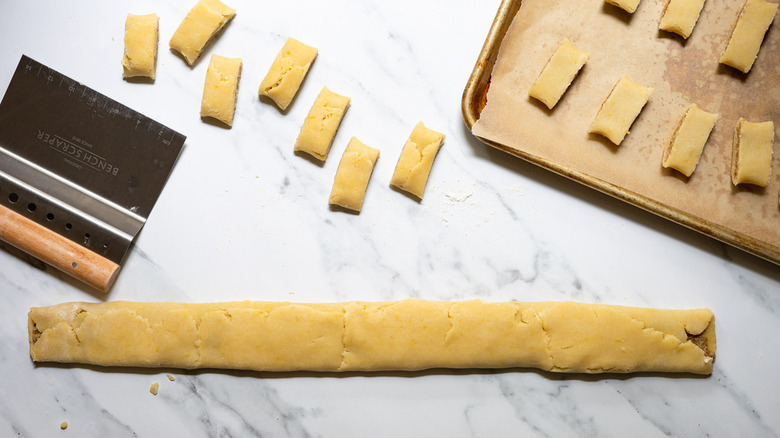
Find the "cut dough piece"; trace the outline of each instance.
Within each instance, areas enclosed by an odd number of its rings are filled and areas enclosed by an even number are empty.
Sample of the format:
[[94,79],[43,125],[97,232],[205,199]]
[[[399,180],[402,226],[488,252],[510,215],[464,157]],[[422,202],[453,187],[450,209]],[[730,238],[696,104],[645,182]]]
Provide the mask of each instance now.
[[749,72],[758,54],[766,32],[771,24],[778,9],[778,4],[760,0],[747,0],[742,8],[733,30],[728,44],[720,58],[720,63],[731,66],[745,73]]
[[390,184],[422,199],[429,175],[436,155],[445,138],[445,135],[427,128],[420,121],[414,128],[402,150],[393,175],[391,179]]
[[606,2],[616,6],[630,13],[635,12],[641,0],[606,0]]
[[690,35],[699,17],[704,4],[705,0],[669,0],[665,8],[659,24],[659,29],[666,31],[673,32],[687,39]]
[[637,117],[653,92],[653,88],[646,88],[632,81],[625,74],[619,80],[603,104],[590,128],[589,132],[603,135],[615,144],[620,145]]
[[139,15],[128,14],[125,22],[124,55],[122,60],[123,70],[123,77],[147,77],[155,80],[158,44],[159,20],[157,14]]
[[361,210],[366,189],[380,152],[379,150],[369,147],[353,137],[350,141],[342,157],[337,170],[329,200],[329,204],[336,205],[358,212]]
[[190,11],[181,23],[173,35],[169,43],[170,47],[182,54],[188,64],[192,65],[200,56],[204,48],[221,29],[235,16],[236,10],[225,5],[219,0],[200,0]]
[[292,38],[288,39],[277,55],[266,76],[260,84],[259,95],[268,97],[273,100],[281,110],[285,110],[296,94],[311,65],[318,53],[318,49],[306,45]]
[[686,110],[671,140],[664,153],[662,165],[667,168],[674,168],[688,177],[693,173],[697,165],[704,147],[718,118],[718,114],[709,113],[698,108],[695,104],[691,104]]
[[769,184],[771,173],[771,166],[773,153],[774,125],[772,121],[757,123],[751,123],[740,117],[736,126],[733,142],[732,157],[732,181],[734,185],[741,184],[753,184],[758,186],[765,187]]
[[555,106],[576,76],[589,57],[589,54],[580,50],[572,44],[569,38],[565,39],[554,53],[529,91],[529,95],[539,100],[551,109]]
[[297,138],[294,150],[305,152],[322,161],[326,159],[342,119],[350,103],[350,98],[336,94],[324,87],[312,106]]
[[485,368],[532,367],[550,371],[576,373],[681,372],[711,374],[716,350],[714,319],[709,309],[669,310],[563,302],[516,302],[490,303],[478,300],[455,302],[443,302],[412,299],[393,302],[358,302],[305,304],[262,302],[236,302],[203,304],[115,302],[93,303],[69,303],[31,309],[28,316],[30,355],[34,362],[82,363],[102,366],[241,369],[261,371],[378,371],[441,368]]
[[205,81],[200,115],[204,117],[212,117],[232,127],[234,115],[238,88],[242,67],[242,60],[238,58],[228,58],[217,55],[212,55],[207,72]]

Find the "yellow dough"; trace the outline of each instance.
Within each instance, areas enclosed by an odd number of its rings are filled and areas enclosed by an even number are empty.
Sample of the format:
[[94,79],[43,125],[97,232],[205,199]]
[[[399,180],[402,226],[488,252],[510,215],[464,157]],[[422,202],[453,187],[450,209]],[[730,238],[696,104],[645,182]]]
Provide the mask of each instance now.
[[204,88],[200,113],[202,117],[212,117],[230,126],[233,122],[238,87],[242,68],[242,60],[238,58],[228,58],[217,55],[212,55],[207,71]]
[[358,212],[361,210],[366,189],[380,152],[379,150],[369,147],[353,137],[350,141],[342,157],[337,170],[329,200],[329,204],[336,205]]
[[433,162],[441,145],[445,139],[445,135],[427,128],[420,121],[414,128],[403,148],[391,179],[390,184],[422,199]]
[[305,152],[322,161],[326,159],[342,119],[350,103],[350,98],[336,94],[324,87],[312,106],[296,140],[294,150]]
[[117,302],[91,303],[69,303],[31,309],[27,318],[32,361],[75,363],[109,366],[242,369],[261,371],[362,371],[415,370],[435,368],[486,368],[531,367],[549,371],[576,373],[682,372],[711,374],[716,348],[714,317],[708,309],[668,310],[563,302],[522,303],[518,302],[490,303],[482,301],[441,302],[413,299],[394,302],[351,302],[328,304],[302,304],[278,302],[238,302],[198,304]]
[[727,46],[720,57],[720,63],[731,66],[745,73],[749,72],[758,54],[766,32],[771,24],[778,9],[778,4],[760,0],[747,0],[742,8]]
[[662,165],[667,168],[674,168],[689,178],[697,166],[704,147],[719,116],[699,109],[694,103],[686,109],[681,121],[664,153]]
[[769,184],[771,173],[771,165],[773,153],[774,125],[772,121],[757,123],[751,123],[740,117],[735,129],[732,152],[732,181],[734,185],[741,184],[752,184],[765,187]]
[[603,104],[590,128],[589,132],[603,135],[615,144],[620,145],[634,121],[639,114],[653,92],[653,88],[646,88],[632,81],[625,74],[619,80]]
[[539,100],[551,109],[555,106],[576,76],[589,57],[589,54],[580,50],[572,44],[570,40],[565,39],[554,53],[529,91],[529,95]]
[[192,65],[200,56],[204,48],[221,29],[235,16],[236,10],[229,7],[218,0],[200,0],[190,11],[174,33],[169,43],[170,47],[182,54],[188,64]]
[[659,24],[659,29],[666,31],[673,32],[687,39],[690,35],[699,17],[704,4],[705,0],[669,0],[665,8]]
[[268,97],[273,100],[280,109],[285,110],[296,94],[311,65],[318,53],[318,49],[306,45],[292,38],[288,39],[277,55],[267,74],[261,83],[258,91],[259,95]]
[[128,14],[125,22],[124,55],[122,60],[123,72],[123,77],[147,77],[155,80],[158,42],[159,17],[155,14],[141,15]]
[[606,2],[616,6],[630,13],[635,12],[641,0],[606,0]]

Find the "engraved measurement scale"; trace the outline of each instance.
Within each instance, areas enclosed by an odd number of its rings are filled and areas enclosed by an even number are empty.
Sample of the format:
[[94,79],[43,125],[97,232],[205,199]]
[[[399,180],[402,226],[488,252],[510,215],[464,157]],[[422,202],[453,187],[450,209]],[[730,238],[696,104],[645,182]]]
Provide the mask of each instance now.
[[48,67],[26,56],[22,56],[0,106],[0,239],[101,290],[107,291],[113,283],[128,249],[147,219],[178,157],[186,137],[179,133]]

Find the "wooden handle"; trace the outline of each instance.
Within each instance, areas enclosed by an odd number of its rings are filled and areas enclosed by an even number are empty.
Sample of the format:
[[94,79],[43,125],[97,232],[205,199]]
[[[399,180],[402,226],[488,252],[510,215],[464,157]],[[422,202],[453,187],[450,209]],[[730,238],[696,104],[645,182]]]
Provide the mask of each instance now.
[[113,284],[119,271],[119,265],[65,238],[4,206],[0,205],[0,239],[17,248],[68,274],[101,291],[106,292]]

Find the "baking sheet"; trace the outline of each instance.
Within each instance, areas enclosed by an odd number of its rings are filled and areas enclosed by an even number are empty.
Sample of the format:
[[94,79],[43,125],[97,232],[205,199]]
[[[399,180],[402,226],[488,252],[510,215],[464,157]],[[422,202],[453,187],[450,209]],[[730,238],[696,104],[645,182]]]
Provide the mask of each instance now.
[[[506,35],[491,32],[474,75],[490,74],[488,88],[484,77],[472,77],[464,97],[464,114],[469,124],[469,107],[479,111],[478,99],[487,101],[471,127],[474,134],[486,142],[610,194],[780,264],[780,210],[777,203],[780,186],[780,163],[773,159],[772,179],[767,189],[749,185],[734,187],[730,179],[731,151],[734,128],[740,116],[754,122],[773,120],[778,138],[780,103],[780,32],[774,24],[767,33],[757,61],[748,75],[717,63],[720,54],[727,42],[742,3],[729,0],[708,0],[689,40],[656,28],[667,0],[643,0],[635,13],[631,15],[601,0],[520,0],[503,2],[493,30],[505,27]],[[622,74],[656,90],[620,147],[597,135],[588,133],[588,128],[605,98]],[[695,172],[690,178],[661,166],[662,155],[685,108],[691,103],[720,116]],[[564,37],[592,56],[553,111],[528,96],[528,89]],[[496,55],[494,69],[482,65]],[[512,20],[508,27],[501,20]]]

